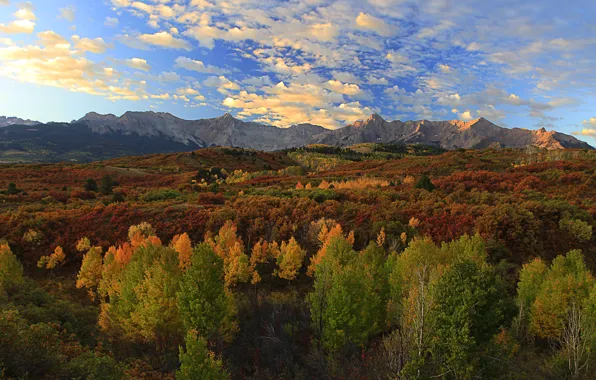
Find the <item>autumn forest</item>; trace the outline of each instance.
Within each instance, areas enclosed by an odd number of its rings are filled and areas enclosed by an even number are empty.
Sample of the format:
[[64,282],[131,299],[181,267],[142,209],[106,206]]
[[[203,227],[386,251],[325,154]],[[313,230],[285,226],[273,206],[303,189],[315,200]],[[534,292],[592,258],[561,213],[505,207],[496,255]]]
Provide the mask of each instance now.
[[0,378],[17,379],[592,379],[596,364],[596,152],[587,150],[495,149],[450,151],[417,145],[363,144],[346,148],[317,145],[271,153],[235,148],[210,148],[192,152],[118,158],[86,164],[13,164],[0,167]]

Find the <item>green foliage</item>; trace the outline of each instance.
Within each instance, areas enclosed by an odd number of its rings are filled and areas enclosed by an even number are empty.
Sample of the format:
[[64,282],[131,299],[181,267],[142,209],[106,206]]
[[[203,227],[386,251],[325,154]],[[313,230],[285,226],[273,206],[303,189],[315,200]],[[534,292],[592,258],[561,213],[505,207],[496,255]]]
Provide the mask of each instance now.
[[85,352],[64,365],[61,371],[63,378],[74,379],[101,380],[119,380],[124,378],[124,373],[120,365],[112,357],[91,352]]
[[224,368],[221,360],[216,359],[214,354],[208,350],[206,340],[198,335],[196,331],[187,331],[185,342],[185,350],[181,346],[179,357],[180,363],[180,367],[176,374],[176,380],[222,380],[229,379],[229,375]]
[[5,377],[36,379],[54,372],[63,359],[60,350],[60,342],[57,331],[48,324],[44,323],[30,324],[14,309],[0,310],[0,363],[2,363]]
[[85,181],[84,189],[87,191],[96,192],[100,189],[99,188],[95,179],[91,178],[90,178]]
[[577,219],[572,219],[567,217],[559,220],[559,227],[563,230],[567,232],[576,239],[581,242],[586,242],[591,240],[593,232],[593,227],[584,221]]
[[435,186],[427,175],[422,175],[418,181],[415,186],[416,189],[423,189],[428,191],[431,192],[435,189]]
[[[328,245],[325,255],[316,267],[314,289],[309,295],[309,300],[313,326],[320,336],[323,346],[330,351],[337,351],[352,345],[360,346],[366,343],[371,336],[379,332],[383,323],[384,307],[383,292],[376,287],[384,281],[383,274],[373,252],[368,252],[364,255],[360,255],[353,251],[351,246],[344,237],[334,237]],[[370,263],[377,264],[374,269],[370,267]]]
[[127,315],[120,314],[125,320],[125,325],[130,326],[131,330],[150,340],[159,340],[174,335],[180,331],[180,323],[177,309],[176,296],[180,274],[178,267],[177,254],[171,248],[150,245],[140,248],[135,254],[132,260],[122,273],[122,294],[114,308],[122,313],[125,310],[131,312]]
[[226,324],[226,319],[230,317],[228,314],[230,301],[225,289],[223,278],[224,276],[223,261],[208,244],[203,243],[195,248],[192,255],[192,264],[183,275],[180,284],[180,289],[177,295],[180,314],[186,330],[194,330],[207,339],[212,339],[218,335]]
[[102,195],[111,195],[116,184],[115,183],[111,176],[107,175],[106,175],[101,178],[99,186],[99,190]]
[[14,182],[10,182],[7,187],[6,194],[9,195],[14,195],[19,193],[20,191]]
[[438,280],[432,289],[434,301],[433,314],[433,321],[435,334],[430,351],[434,360],[438,362],[447,378],[474,378],[483,373],[483,363],[482,352],[500,329],[508,325],[515,312],[512,300],[508,297],[505,284],[492,268],[473,261],[465,260],[453,264]]
[[146,202],[164,201],[178,198],[181,194],[180,192],[172,189],[163,189],[159,190],[154,190],[150,191],[141,198]]

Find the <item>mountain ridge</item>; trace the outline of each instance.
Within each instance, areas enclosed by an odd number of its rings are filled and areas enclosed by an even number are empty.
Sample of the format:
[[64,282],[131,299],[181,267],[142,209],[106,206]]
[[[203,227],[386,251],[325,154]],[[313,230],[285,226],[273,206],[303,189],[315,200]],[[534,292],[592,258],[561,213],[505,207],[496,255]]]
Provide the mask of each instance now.
[[33,154],[38,156],[44,151],[39,160],[55,161],[60,159],[89,161],[121,156],[194,150],[214,146],[229,146],[266,151],[274,151],[315,144],[324,144],[341,147],[364,143],[391,143],[428,145],[451,150],[462,148],[467,149],[482,149],[492,147],[521,148],[531,146],[548,149],[561,149],[570,148],[593,149],[590,145],[570,135],[544,129],[534,130],[501,127],[484,118],[467,121],[456,120],[440,121],[421,120],[407,121],[396,120],[388,121],[376,113],[365,120],[358,120],[342,128],[332,130],[309,123],[296,124],[287,128],[279,128],[271,125],[237,119],[228,113],[218,117],[193,120],[186,120],[169,113],[148,111],[128,111],[120,116],[90,112],[80,119],[67,123],[30,124],[35,122],[18,119],[27,124],[11,124],[0,128],[0,152],[27,160]]

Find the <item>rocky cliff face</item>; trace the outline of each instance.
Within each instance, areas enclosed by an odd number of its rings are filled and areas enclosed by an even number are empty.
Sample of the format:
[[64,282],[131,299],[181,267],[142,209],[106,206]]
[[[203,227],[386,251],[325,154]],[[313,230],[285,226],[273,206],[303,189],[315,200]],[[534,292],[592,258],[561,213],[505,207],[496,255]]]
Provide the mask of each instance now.
[[190,146],[232,146],[269,151],[295,147],[316,143],[320,143],[338,146],[346,146],[360,143],[381,142],[385,143],[394,142],[409,144],[422,144],[438,146],[448,149],[467,148],[486,148],[491,146],[514,147],[536,146],[549,149],[574,148],[591,148],[588,144],[568,135],[543,129],[535,131],[517,128],[509,129],[500,127],[483,118],[466,122],[457,120],[445,121],[386,121],[376,113],[368,119],[356,122],[341,129],[333,130],[310,124],[301,124],[284,129],[236,119],[229,114],[216,118],[191,121],[181,119],[167,113],[141,112],[128,112],[118,118],[113,115],[100,115],[91,113],[76,122],[88,125],[94,132],[102,134],[116,132],[155,137],[159,136]]
[[0,116],[0,128],[9,126],[14,125],[19,125],[32,126],[36,125],[41,124],[40,122],[26,119],[23,119],[15,117],[10,117]]

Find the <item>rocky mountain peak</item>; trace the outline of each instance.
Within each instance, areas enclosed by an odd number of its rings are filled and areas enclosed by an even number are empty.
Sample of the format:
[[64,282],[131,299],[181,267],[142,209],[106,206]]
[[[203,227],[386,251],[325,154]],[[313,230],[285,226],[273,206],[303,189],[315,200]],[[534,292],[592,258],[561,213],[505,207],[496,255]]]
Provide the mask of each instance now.
[[41,124],[40,122],[32,120],[27,119],[23,119],[16,117],[10,117],[0,116],[0,128],[3,127],[14,125],[22,125],[31,126]]

